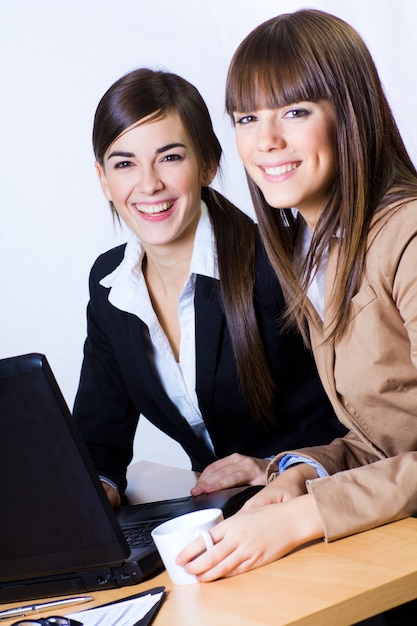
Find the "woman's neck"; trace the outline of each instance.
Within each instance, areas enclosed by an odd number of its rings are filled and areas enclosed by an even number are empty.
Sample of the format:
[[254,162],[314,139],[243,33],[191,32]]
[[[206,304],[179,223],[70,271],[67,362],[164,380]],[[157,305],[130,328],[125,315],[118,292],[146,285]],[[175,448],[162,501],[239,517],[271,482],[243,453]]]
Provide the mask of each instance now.
[[143,247],[145,254],[143,259],[142,270],[149,290],[155,289],[168,293],[176,290],[179,295],[189,274],[193,247],[193,240],[189,246],[183,244],[174,250],[161,247],[160,249]]
[[154,310],[160,324],[170,344],[175,359],[179,363],[180,355],[180,346],[181,334],[179,321],[178,306],[179,297],[189,276],[192,253],[192,247],[182,244],[177,250],[167,253],[162,250],[145,250],[142,267],[143,273]]

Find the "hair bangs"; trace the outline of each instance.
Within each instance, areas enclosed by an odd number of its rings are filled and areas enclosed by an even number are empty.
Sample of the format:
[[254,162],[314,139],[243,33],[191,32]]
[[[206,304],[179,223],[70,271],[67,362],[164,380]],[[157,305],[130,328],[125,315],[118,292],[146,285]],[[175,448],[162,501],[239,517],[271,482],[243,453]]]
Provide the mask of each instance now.
[[277,22],[273,20],[254,30],[237,50],[231,62],[226,83],[226,110],[230,116],[236,111],[245,112],[267,108],[274,109],[302,101],[316,101],[322,98],[329,98],[329,92],[323,69],[319,50],[312,49],[302,37],[294,32],[291,24],[283,19]]

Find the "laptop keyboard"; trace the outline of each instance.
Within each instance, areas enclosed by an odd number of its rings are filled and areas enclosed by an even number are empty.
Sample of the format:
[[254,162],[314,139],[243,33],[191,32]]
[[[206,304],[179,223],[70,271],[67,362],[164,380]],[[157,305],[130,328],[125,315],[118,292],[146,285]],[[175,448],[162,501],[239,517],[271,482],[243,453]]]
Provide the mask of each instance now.
[[131,527],[123,527],[122,530],[131,549],[155,545],[151,536],[151,531],[160,523],[167,520],[161,520],[157,520],[137,522]]
[[[151,504],[135,505],[124,507],[128,512],[131,507],[133,511],[138,507],[144,507],[141,514],[146,515],[147,509],[155,504],[158,506],[158,512],[150,519],[136,520],[129,522],[128,519],[123,520],[119,520],[124,534],[131,550],[135,548],[146,547],[155,545],[151,536],[151,531],[159,524],[177,515],[186,513],[193,509],[188,508],[190,501],[190,496]],[[226,505],[224,501],[224,496],[220,503],[216,501],[217,494],[215,493],[208,496],[198,496],[195,502],[201,501],[206,504],[206,507],[200,506],[207,509],[207,506],[223,508],[224,516],[228,517],[240,509],[244,501],[259,490],[261,486],[247,487],[245,491],[239,491],[233,495],[229,496]],[[128,517],[132,516],[132,512],[130,512]]]

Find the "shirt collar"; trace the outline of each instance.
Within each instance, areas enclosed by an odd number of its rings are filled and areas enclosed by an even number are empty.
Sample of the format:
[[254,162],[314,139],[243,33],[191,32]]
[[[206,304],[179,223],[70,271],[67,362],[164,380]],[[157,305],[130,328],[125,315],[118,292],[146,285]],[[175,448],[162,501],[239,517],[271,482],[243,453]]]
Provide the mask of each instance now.
[[190,266],[190,274],[195,274],[204,275],[211,278],[219,279],[219,275],[217,255],[216,244],[212,225],[207,207],[205,203],[201,200],[201,214],[199,222],[197,226],[192,256]]
[[[100,281],[100,285],[112,290],[112,300],[116,299],[119,305],[126,304],[130,299],[130,294],[135,291],[142,275],[142,262],[144,251],[141,242],[132,232],[127,242],[123,259],[117,267]],[[198,274],[219,280],[219,275],[216,246],[213,229],[206,204],[201,200],[201,213],[196,231],[190,267],[190,276]]]

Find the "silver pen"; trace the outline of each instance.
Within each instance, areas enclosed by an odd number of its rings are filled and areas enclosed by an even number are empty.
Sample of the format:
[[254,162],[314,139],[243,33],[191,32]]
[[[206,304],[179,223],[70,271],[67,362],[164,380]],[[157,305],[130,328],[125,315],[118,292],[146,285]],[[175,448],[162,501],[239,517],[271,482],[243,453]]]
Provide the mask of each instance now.
[[63,607],[70,605],[93,601],[93,596],[81,596],[79,597],[75,597],[35,604],[22,606],[0,611],[0,619],[8,619],[15,616],[24,616],[28,613],[46,610],[50,608]]

